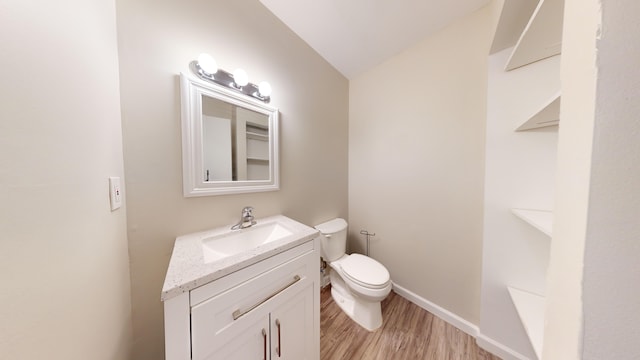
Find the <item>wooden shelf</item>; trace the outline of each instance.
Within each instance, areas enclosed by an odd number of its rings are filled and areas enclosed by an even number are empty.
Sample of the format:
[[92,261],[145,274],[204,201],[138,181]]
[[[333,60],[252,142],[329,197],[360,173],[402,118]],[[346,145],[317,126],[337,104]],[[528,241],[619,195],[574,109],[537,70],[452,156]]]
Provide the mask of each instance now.
[[545,127],[557,125],[559,124],[560,116],[560,107],[561,95],[559,91],[553,95],[551,99],[544,103],[541,109],[516,129],[516,131],[523,131]]
[[494,54],[502,50],[506,49],[515,45],[530,19],[538,4],[536,1],[518,1],[508,0],[503,3],[500,16],[491,47],[490,54]]
[[545,234],[550,237],[552,236],[553,216],[551,211],[542,210],[520,209],[511,209],[512,212],[518,217]]
[[542,353],[544,327],[545,297],[525,291],[508,287],[509,294],[532,345],[538,359],[541,359]]
[[508,71],[561,53],[562,32],[564,5],[564,0],[540,0],[537,6],[514,48],[514,49],[504,69]]

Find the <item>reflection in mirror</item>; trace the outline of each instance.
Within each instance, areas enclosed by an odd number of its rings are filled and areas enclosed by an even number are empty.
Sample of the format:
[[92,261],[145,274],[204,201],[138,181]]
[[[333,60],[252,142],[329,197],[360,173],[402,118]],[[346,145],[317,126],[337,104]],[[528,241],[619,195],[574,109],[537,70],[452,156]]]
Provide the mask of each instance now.
[[224,102],[218,99],[203,95],[202,100],[203,154],[203,171],[204,181],[269,180],[269,128],[267,115]]
[[198,79],[181,74],[183,142],[183,176],[185,196],[198,196],[274,190],[279,189],[278,178],[277,109],[214,84],[205,83]]

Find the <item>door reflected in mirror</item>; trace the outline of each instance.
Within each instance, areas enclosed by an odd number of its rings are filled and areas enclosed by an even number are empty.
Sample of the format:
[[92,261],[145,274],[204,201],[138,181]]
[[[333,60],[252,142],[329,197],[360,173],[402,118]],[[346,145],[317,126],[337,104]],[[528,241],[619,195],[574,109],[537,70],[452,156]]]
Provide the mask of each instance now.
[[269,117],[265,114],[246,109],[208,96],[202,95],[203,158],[203,176],[205,182],[222,181],[268,180],[270,176],[269,167]]
[[278,172],[278,110],[268,105],[254,100],[215,84],[206,83],[201,80],[181,74],[183,150],[183,179],[185,196],[199,196],[277,190],[279,189]]

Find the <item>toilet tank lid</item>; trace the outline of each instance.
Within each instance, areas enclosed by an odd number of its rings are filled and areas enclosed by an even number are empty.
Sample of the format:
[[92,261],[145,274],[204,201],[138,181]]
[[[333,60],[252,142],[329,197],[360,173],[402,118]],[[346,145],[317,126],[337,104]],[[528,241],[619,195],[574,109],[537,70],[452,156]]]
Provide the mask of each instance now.
[[315,228],[324,234],[329,234],[336,233],[343,230],[347,228],[347,222],[343,219],[338,218],[316,225]]

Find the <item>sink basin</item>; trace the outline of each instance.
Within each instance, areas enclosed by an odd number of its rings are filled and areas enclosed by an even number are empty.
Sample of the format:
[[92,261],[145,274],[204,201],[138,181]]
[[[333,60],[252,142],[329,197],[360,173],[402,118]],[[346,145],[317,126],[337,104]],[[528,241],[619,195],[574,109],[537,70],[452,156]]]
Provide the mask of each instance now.
[[257,224],[241,230],[230,230],[231,224],[199,232],[182,235],[176,238],[162,290],[162,300],[164,301],[207,284],[215,280],[274,256],[283,253],[301,244],[310,244],[315,249],[320,247],[316,240],[319,231],[283,215],[275,215],[256,219]]
[[208,263],[251,250],[263,245],[283,238],[293,234],[289,229],[279,222],[269,222],[271,223],[259,224],[240,230],[231,230],[226,233],[203,239],[202,244],[204,258],[204,262]]

